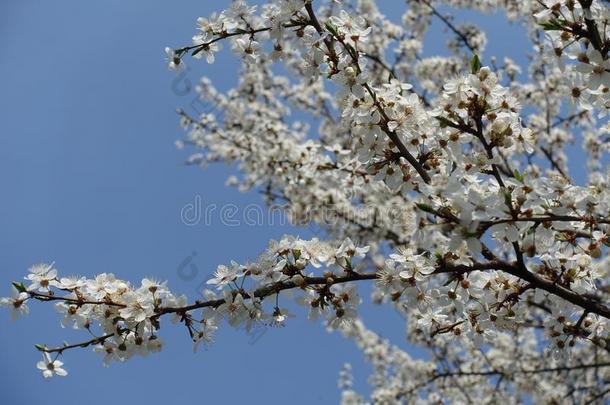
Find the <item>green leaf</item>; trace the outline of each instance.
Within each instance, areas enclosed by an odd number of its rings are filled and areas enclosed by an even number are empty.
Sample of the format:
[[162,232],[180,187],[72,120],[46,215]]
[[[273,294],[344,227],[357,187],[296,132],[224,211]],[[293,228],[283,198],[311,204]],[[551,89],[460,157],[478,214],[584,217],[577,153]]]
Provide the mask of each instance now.
[[42,344],[35,344],[35,348],[40,351],[44,351],[46,350],[46,346]]
[[568,22],[564,19],[554,19],[547,22],[539,23],[539,26],[543,28],[543,30],[547,31],[558,30],[563,30],[567,23]]
[[481,63],[479,58],[478,55],[475,54],[471,60],[470,62],[471,72],[473,74],[474,74],[478,73],[481,67]]
[[511,205],[512,203],[512,193],[510,189],[506,189],[505,187],[503,194],[504,194],[504,200],[507,205]]
[[21,283],[13,282],[12,285],[21,293],[27,292],[27,290],[23,283]]
[[338,33],[336,27],[331,24],[332,23],[328,22],[329,21],[325,22],[325,26],[334,36],[338,36]]
[[450,126],[451,122],[451,121],[446,118],[441,116],[436,116],[438,117],[434,117],[439,121],[441,129],[442,128],[446,128],[444,127]]
[[346,43],[345,42],[345,47],[351,55],[355,56],[357,59],[357,54],[355,50],[350,44]]
[[464,237],[469,238],[478,238],[481,236],[479,232],[477,231],[472,231],[465,229],[463,229],[462,232],[461,232]]
[[524,176],[516,169],[514,169],[514,176],[519,182],[523,183],[524,181]]
[[423,211],[431,213],[435,213],[434,212],[433,208],[429,205],[420,203],[416,203],[415,206]]
[[539,23],[539,25],[544,31],[548,31],[557,30],[558,28],[553,24],[546,22],[544,23]]

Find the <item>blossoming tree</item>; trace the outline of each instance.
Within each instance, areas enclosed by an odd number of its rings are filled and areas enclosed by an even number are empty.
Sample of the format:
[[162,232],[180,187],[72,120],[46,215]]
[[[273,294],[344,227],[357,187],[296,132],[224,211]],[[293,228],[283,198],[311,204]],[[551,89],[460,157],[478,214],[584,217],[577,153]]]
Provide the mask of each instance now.
[[[105,364],[161,350],[160,324],[168,318],[184,327],[196,346],[210,343],[221,325],[250,328],[257,324],[285,324],[288,314],[285,303],[294,298],[310,316],[353,339],[374,366],[370,401],[360,396],[352,386],[349,366],[340,373],[343,403],[514,403],[529,399],[546,403],[603,403],[610,396],[610,175],[605,154],[610,150],[610,126],[606,119],[610,105],[610,8],[606,0],[408,0],[399,24],[380,13],[374,1],[271,0],[260,8],[238,0],[222,13],[197,20],[198,30],[190,46],[166,50],[170,68],[180,70],[189,56],[210,62],[225,43],[243,61],[238,86],[223,94],[205,77],[197,90],[215,109],[196,118],[179,112],[188,136],[179,145],[194,149],[190,163],[238,162],[240,176],[231,179],[243,190],[261,189],[267,204],[281,203],[295,223],[315,223],[325,229],[325,240],[288,237],[272,243],[255,261],[219,266],[201,300],[174,295],[165,283],[143,278],[139,286],[106,273],[93,278],[60,276],[52,263],[31,266],[25,282],[13,282],[14,296],[1,300],[16,316],[26,314],[32,300],[54,304],[63,325],[87,330],[88,339],[55,347],[36,345],[44,357],[37,365],[45,377],[67,375],[60,360],[69,349],[89,347],[102,354]],[[486,12],[500,10],[525,28],[534,46],[526,76],[512,59],[497,60],[484,52],[486,36],[478,27],[445,15],[443,5]],[[374,283],[371,301],[395,307],[405,319],[407,341],[428,351],[427,359],[416,359],[368,330],[358,316],[358,283]],[[435,18],[448,29],[450,56],[423,57],[424,35]],[[586,174],[577,181],[569,171],[566,147],[577,139],[587,156]],[[294,110],[310,115],[317,128],[289,117]]]

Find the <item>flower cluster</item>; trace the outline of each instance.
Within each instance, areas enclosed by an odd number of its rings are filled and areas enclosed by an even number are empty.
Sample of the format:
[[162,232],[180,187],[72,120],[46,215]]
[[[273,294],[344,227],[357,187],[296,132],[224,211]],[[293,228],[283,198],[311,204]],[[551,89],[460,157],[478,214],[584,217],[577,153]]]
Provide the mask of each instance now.
[[540,10],[534,14],[535,21],[545,30],[546,38],[543,48],[549,58],[569,79],[567,86],[568,95],[573,104],[585,110],[590,110],[594,108],[599,111],[600,116],[606,115],[610,106],[610,61],[608,53],[610,49],[607,39],[610,32],[608,25],[610,18],[610,11],[601,2],[583,1],[547,1],[540,3]]
[[[280,241],[271,243],[268,250],[255,261],[241,265],[233,261],[230,266],[220,265],[208,283],[217,291],[201,291],[206,300],[189,305],[186,297],[173,295],[164,283],[144,277],[138,287],[105,272],[91,279],[83,277],[59,277],[53,264],[38,264],[31,267],[26,279],[30,284],[14,283],[15,297],[2,299],[1,304],[13,307],[15,313],[26,314],[30,300],[54,301],[62,327],[70,326],[74,329],[85,329],[95,337],[84,342],[52,348],[42,345],[36,345],[43,354],[43,361],[37,363],[45,378],[55,375],[63,376],[67,374],[58,358],[64,351],[76,347],[93,346],[93,350],[102,354],[104,366],[115,361],[124,361],[136,355],[145,356],[162,348],[163,343],[158,334],[162,316],[172,314],[172,321],[184,324],[196,350],[201,343],[207,344],[213,341],[215,331],[223,321],[234,327],[244,327],[248,330],[258,324],[281,326],[286,322],[288,311],[279,307],[279,296],[282,291],[293,288],[302,288],[305,295],[296,299],[300,304],[306,303],[314,311],[327,316],[327,324],[331,327],[349,324],[355,319],[360,298],[353,285],[343,288],[340,283],[372,276],[354,272],[359,268],[357,260],[363,258],[369,248],[357,247],[349,238],[338,244],[324,242],[314,239],[309,241],[287,237]],[[264,304],[267,296],[275,296],[275,305],[267,309]],[[308,265],[317,270],[323,266],[326,270],[317,274],[307,270]]]
[[[610,147],[610,128],[605,121],[610,103],[609,6],[600,0],[506,1],[446,0],[443,4],[486,12],[503,9],[509,19],[524,24],[536,50],[526,70],[510,59],[482,58],[482,52],[495,52],[478,26],[446,16],[436,0],[411,0],[399,23],[382,14],[373,0],[343,2],[300,0],[272,0],[259,8],[238,0],[222,13],[199,19],[193,45],[166,50],[170,69],[180,69],[187,54],[212,62],[224,41],[243,63],[238,83],[228,91],[219,91],[208,78],[201,79],[197,91],[215,110],[195,118],[180,111],[186,138],[179,143],[193,148],[188,163],[235,162],[239,172],[228,181],[243,191],[259,189],[269,204],[281,203],[295,225],[313,223],[325,230],[328,241],[290,238],[275,242],[254,262],[219,266],[203,294],[206,300],[188,303],[185,297],[174,296],[163,283],[146,279],[137,287],[106,273],[93,278],[60,279],[53,265],[35,265],[27,278],[31,285],[16,283],[13,297],[1,300],[17,315],[27,314],[29,300],[55,301],[64,326],[89,329],[96,337],[83,343],[55,348],[39,346],[45,357],[39,365],[45,376],[65,374],[57,357],[69,348],[91,345],[105,356],[105,363],[160,349],[161,341],[157,334],[162,317],[167,314],[185,326],[195,346],[209,344],[222,322],[249,330],[261,323],[281,327],[292,315],[284,303],[283,291],[296,290],[296,302],[306,308],[310,319],[324,318],[327,325],[353,339],[374,365],[372,403],[414,402],[519,403],[524,393],[539,401],[560,403],[570,396],[574,402],[601,401],[610,389],[610,170],[606,164]],[[359,318],[357,281],[375,280],[372,301],[394,306],[405,319],[407,340],[430,351],[428,360],[417,360],[366,329]],[[447,57],[423,55],[425,35],[434,20],[444,25],[450,35]],[[570,173],[566,148],[579,139],[587,156],[586,176]],[[366,401],[354,391],[347,367],[340,377],[344,404],[362,404]]]

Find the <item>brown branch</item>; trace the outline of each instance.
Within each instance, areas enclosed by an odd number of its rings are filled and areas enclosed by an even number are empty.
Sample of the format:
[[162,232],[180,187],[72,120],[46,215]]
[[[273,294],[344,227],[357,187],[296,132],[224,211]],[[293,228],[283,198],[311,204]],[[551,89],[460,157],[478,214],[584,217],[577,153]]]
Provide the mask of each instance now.
[[382,68],[388,72],[391,78],[398,79],[398,77],[394,69],[386,64],[379,56],[374,55],[366,53],[362,53],[360,54],[366,58],[371,60],[377,64]]
[[585,222],[589,224],[595,223],[602,224],[610,224],[610,219],[587,217],[582,217],[565,215],[559,216],[549,215],[551,216],[533,217],[524,217],[500,219],[491,221],[481,221],[481,225],[486,229],[494,225],[506,223],[523,222],[532,222],[536,223],[549,222]]
[[467,36],[462,33],[455,25],[444,16],[440,13],[426,0],[419,0],[428,6],[431,10],[432,14],[436,16],[453,32],[457,35],[464,44],[473,54],[477,52],[476,50],[470,43]]
[[84,348],[93,345],[102,343],[106,340],[116,335],[114,333],[109,334],[94,338],[90,340],[79,343],[53,348],[49,348],[37,346],[38,350],[47,353],[57,353],[61,354],[65,350],[76,348]]
[[42,301],[61,301],[73,304],[80,306],[88,304],[95,305],[106,305],[119,307],[123,308],[126,306],[125,304],[117,303],[110,301],[98,301],[86,300],[79,298],[73,298],[62,296],[57,296],[49,294],[44,294],[32,291],[28,291],[29,296],[34,299]]
[[[543,373],[558,372],[579,370],[589,368],[595,368],[610,367],[610,362],[603,362],[605,363],[584,364],[571,366],[548,367],[529,370],[523,369],[514,371],[513,374],[532,374]],[[496,375],[500,374],[504,375],[509,374],[500,370],[478,371],[474,371],[472,372],[459,370],[455,372],[437,374],[437,378],[440,378],[452,376],[477,376]]]
[[[259,298],[263,299],[268,296],[275,294],[281,291],[298,287],[303,288],[313,285],[324,285],[329,287],[335,284],[339,284],[354,281],[377,279],[377,273],[367,273],[361,274],[352,272],[344,276],[320,277],[303,277],[303,283],[298,284],[293,281],[278,282],[259,288],[250,294],[242,290],[233,292],[235,294],[240,293],[246,299]],[[218,299],[202,302],[195,302],[194,304],[182,307],[164,307],[158,308],[155,318],[168,313],[183,313],[197,309],[208,307],[217,307],[225,303],[225,299]]]
[[517,263],[513,264],[501,261],[496,262],[478,263],[469,266],[465,265],[457,265],[453,266],[442,262],[435,273],[465,273],[478,270],[482,271],[487,270],[500,270],[515,276],[530,283],[532,287],[544,290],[565,300],[591,313],[595,313],[604,317],[610,320],[610,308],[602,303],[574,292],[549,280],[529,271],[523,271]]
[[[600,36],[597,25],[595,21],[585,17],[584,19],[587,29],[586,33],[588,34],[587,37],[595,49],[599,51],[604,59],[606,58],[607,50]],[[593,0],[578,0],[582,7],[584,12],[589,11]]]
[[[366,82],[363,86],[372,98],[377,109],[385,121],[384,125],[381,125],[381,129],[387,134],[390,139],[398,149],[400,153],[411,165],[418,173],[425,182],[429,184],[431,180],[430,176],[422,165],[409,151],[395,132],[389,130],[386,123],[390,120],[377,99],[376,94]],[[323,35],[325,31],[320,24],[314,12],[311,0],[305,3],[306,10],[310,18],[310,22],[320,35]],[[331,40],[325,36],[324,41],[326,46],[329,51],[331,57],[336,62],[337,58]],[[336,38],[351,56],[354,63],[358,66],[358,57],[351,52],[341,38]]]
[[492,376],[499,375],[503,377],[507,377],[511,374],[532,374],[571,371],[592,368],[610,367],[610,362],[603,362],[605,363],[586,364],[571,366],[564,366],[549,368],[544,368],[529,370],[517,370],[511,373],[504,372],[499,370],[473,371],[465,371],[459,370],[451,372],[434,373],[429,379],[404,392],[397,394],[396,397],[398,399],[425,387],[434,382],[438,379],[475,376]]
[[[418,173],[424,181],[425,183],[429,184],[431,180],[430,176],[425,169],[415,157],[411,154],[395,132],[391,131],[387,128],[387,123],[381,127],[398,149],[403,157],[405,158]],[[384,119],[388,120],[388,118],[384,111],[382,107],[378,105],[378,111],[380,111],[384,117]]]
[[463,274],[475,271],[498,270],[506,272],[511,272],[515,267],[509,263],[501,261],[494,261],[482,263],[475,263],[471,265],[454,265],[441,260],[437,268],[434,272],[434,274],[450,273]]
[[[253,35],[257,33],[264,32],[268,31],[272,29],[271,27],[264,27],[262,28],[245,30],[241,29],[237,29],[236,31],[230,33],[226,32],[220,33],[218,37],[214,38],[209,41],[200,44],[196,44],[191,46],[187,46],[175,49],[175,52],[180,56],[186,52],[193,50],[191,55],[195,56],[205,49],[205,48],[214,43],[227,38],[235,36],[244,35]],[[294,23],[284,24],[284,28],[288,28],[301,27],[307,24],[303,23],[293,22]]]
[[[498,270],[511,274],[530,283],[533,288],[539,288],[558,296],[575,305],[579,306],[589,313],[595,313],[610,319],[610,309],[601,303],[587,298],[532,273],[521,271],[518,265],[500,261],[492,261],[484,263],[475,263],[471,265],[453,265],[442,260],[438,264],[434,274],[452,273],[461,274],[475,271]],[[293,281],[278,282],[259,288],[250,294],[242,289],[233,291],[234,296],[239,293],[246,299],[258,298],[263,299],[268,296],[276,294],[281,291],[296,288],[305,288],[315,285],[322,285],[327,288],[333,285],[355,281],[370,280],[378,278],[378,273],[361,273],[350,272],[343,276],[315,277],[303,277],[303,281],[297,284]],[[202,302],[198,301],[190,305],[179,307],[159,307],[155,308],[156,314],[150,319],[154,322],[164,314],[174,313],[185,316],[187,312],[208,307],[216,308],[226,302],[224,298]],[[38,347],[39,350],[49,353],[61,353],[65,350],[102,343],[116,334],[112,333],[83,342],[51,349]],[[41,295],[43,300],[58,300],[77,303],[87,303],[95,305],[110,305],[125,306],[123,304],[93,301],[74,300],[66,297],[47,296],[37,293],[33,293]],[[555,371],[553,368],[547,371]]]
[[592,313],[595,313],[608,319],[610,319],[610,308],[600,302],[585,297],[536,274],[528,271],[523,271],[517,266],[506,268],[508,273],[520,278],[532,284],[534,288],[538,288],[546,291],[563,299]]

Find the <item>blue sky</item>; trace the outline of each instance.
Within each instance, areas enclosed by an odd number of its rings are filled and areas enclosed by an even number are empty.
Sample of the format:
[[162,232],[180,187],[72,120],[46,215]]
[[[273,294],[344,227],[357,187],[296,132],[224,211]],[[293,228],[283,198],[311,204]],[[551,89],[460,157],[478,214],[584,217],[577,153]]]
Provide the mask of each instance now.
[[[280,226],[223,226],[217,220],[208,225],[185,226],[180,220],[180,210],[200,196],[205,204],[233,203],[241,207],[261,201],[258,193],[242,194],[223,185],[230,169],[216,165],[203,170],[183,165],[188,153],[176,149],[173,142],[183,136],[175,110],[177,106],[190,110],[196,94],[182,91],[184,82],[177,83],[164,64],[163,47],[186,45],[193,34],[196,18],[224,8],[228,1],[132,2],[113,0],[90,2],[4,1],[0,6],[0,76],[3,80],[0,95],[0,183],[3,189],[0,210],[0,296],[9,294],[10,281],[22,279],[31,263],[53,260],[62,274],[94,275],[106,271],[138,283],[144,275],[168,280],[172,289],[192,297],[218,264],[255,257],[273,239],[289,232],[306,237],[312,234],[309,229]],[[0,347],[2,352],[0,404],[43,404],[55,399],[66,405],[87,401],[90,405],[107,404],[119,398],[122,402],[149,403],[179,402],[234,403],[248,400],[258,403],[328,404],[338,402],[337,375],[344,361],[355,365],[358,385],[364,388],[368,371],[355,344],[308,321],[303,311],[283,329],[269,329],[252,345],[246,333],[222,327],[212,348],[195,354],[184,328],[166,323],[161,332],[167,347],[160,353],[103,368],[101,358],[87,349],[67,352],[64,360],[70,376],[45,382],[34,366],[39,357],[34,343],[60,344],[64,339],[73,342],[87,338],[82,331],[61,330],[57,315],[48,304],[32,303],[30,317],[12,323],[8,311],[0,311]],[[508,25],[500,18],[465,15],[490,28],[488,54],[509,55],[522,62],[529,47],[520,28]],[[234,56],[223,52],[214,65],[189,60],[187,78],[192,84],[203,74],[211,77],[219,88],[226,89],[237,81]],[[401,345],[404,327],[391,309],[364,305],[365,320]],[[436,23],[430,37],[432,54],[440,50],[445,38],[441,26]],[[382,2],[384,11],[398,15],[403,2]],[[196,273],[192,280],[180,275],[185,266]]]

